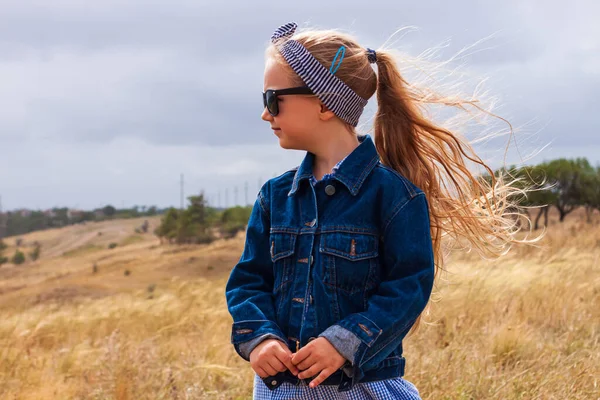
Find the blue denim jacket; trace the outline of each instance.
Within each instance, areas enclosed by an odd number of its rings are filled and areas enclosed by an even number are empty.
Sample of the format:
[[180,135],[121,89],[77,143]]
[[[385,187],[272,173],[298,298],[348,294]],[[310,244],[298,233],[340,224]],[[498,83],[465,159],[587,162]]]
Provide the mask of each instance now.
[[[403,376],[405,363],[402,347],[402,341],[429,300],[433,284],[434,265],[427,200],[423,191],[397,172],[381,164],[372,139],[369,135],[359,137],[360,145],[349,155],[334,173],[311,185],[314,155],[308,151],[299,168],[287,172],[266,182],[259,192],[248,223],[245,247],[239,262],[232,270],[225,291],[229,311],[233,318],[231,341],[238,354],[247,361],[252,349],[264,338],[273,337],[283,341],[293,353],[316,337],[323,336],[348,360],[345,365],[326,379],[322,384],[339,384],[338,391],[349,390],[357,383]],[[298,384],[300,379],[286,370],[282,379]],[[279,379],[266,382],[274,387],[282,383]]]

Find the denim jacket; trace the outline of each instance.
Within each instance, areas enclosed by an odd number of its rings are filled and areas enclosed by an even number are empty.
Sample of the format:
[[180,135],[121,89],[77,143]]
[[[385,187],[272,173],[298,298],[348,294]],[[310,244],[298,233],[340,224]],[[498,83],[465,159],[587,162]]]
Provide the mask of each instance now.
[[[327,378],[322,384],[337,385],[339,391],[349,390],[357,383],[404,376],[405,360],[403,356],[402,341],[428,302],[433,286],[434,264],[428,205],[424,192],[405,177],[390,168],[382,165],[371,137],[367,135],[359,137],[360,144],[343,162],[335,172],[312,184],[314,155],[308,151],[300,166],[266,182],[259,192],[248,223],[245,246],[241,258],[232,270],[225,289],[228,308],[233,319],[231,342],[239,355],[246,360],[254,347],[261,341],[270,337],[281,340],[293,353],[317,337],[325,337],[347,360],[346,364]],[[275,389],[284,380],[298,384],[301,380],[286,370],[278,379],[266,380],[267,385]]]

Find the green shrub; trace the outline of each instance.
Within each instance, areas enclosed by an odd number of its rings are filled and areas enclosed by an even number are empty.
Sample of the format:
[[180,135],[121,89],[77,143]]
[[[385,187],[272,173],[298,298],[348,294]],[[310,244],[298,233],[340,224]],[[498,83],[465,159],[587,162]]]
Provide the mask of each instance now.
[[18,265],[23,264],[25,261],[25,257],[24,253],[19,250],[16,250],[15,253],[12,258],[11,261],[13,264]]

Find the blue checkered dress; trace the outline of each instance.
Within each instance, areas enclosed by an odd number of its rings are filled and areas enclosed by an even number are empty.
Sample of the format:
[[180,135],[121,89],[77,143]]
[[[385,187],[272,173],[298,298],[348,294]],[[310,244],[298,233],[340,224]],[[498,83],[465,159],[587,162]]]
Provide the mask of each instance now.
[[277,388],[273,390],[269,389],[258,375],[255,374],[254,382],[253,399],[286,400],[296,399],[299,400],[324,400],[335,399],[358,400],[368,399],[385,400],[422,400],[416,387],[410,382],[401,377],[377,381],[358,383],[349,391],[341,392],[337,392],[338,385],[325,385],[321,384],[313,388],[306,386],[297,386],[289,382],[284,382]]
[[[289,382],[283,382],[280,386],[273,390],[269,389],[258,375],[255,373],[253,393],[253,399],[286,400],[294,399],[303,400],[324,400],[335,399],[358,400],[368,399],[387,400],[422,400],[416,386],[402,377],[388,379],[377,381],[357,383],[351,390],[343,392],[338,392],[338,385],[325,385],[321,384],[314,388],[307,386],[297,386]],[[324,176],[323,179],[329,177],[335,173],[345,158],[334,166],[331,173]],[[318,182],[313,175],[310,180],[313,186]]]

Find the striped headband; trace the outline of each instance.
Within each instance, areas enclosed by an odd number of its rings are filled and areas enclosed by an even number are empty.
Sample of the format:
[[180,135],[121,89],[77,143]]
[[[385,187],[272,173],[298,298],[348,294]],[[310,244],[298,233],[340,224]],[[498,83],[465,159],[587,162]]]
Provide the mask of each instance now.
[[278,45],[278,50],[290,66],[319,99],[337,116],[354,127],[356,127],[360,116],[368,101],[357,94],[341,80],[325,67],[301,44],[297,41],[289,38],[294,34],[297,27],[296,23],[290,22],[278,28],[271,37],[271,42]]

